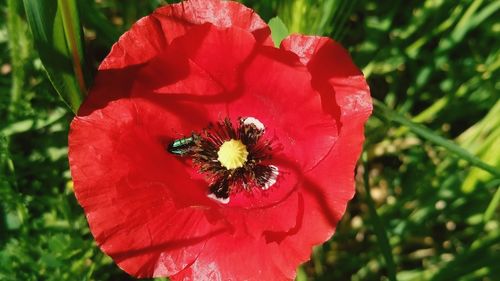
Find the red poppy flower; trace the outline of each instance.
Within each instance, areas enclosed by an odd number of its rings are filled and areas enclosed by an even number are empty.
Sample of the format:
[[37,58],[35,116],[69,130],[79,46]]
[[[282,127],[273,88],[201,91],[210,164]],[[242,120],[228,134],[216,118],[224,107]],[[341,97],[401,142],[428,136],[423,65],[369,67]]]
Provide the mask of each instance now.
[[280,48],[273,47],[268,26],[251,10],[238,3],[213,0],[192,0],[178,4],[165,6],[137,22],[113,47],[111,52],[101,65],[90,95],[71,125],[69,140],[69,158],[77,199],[84,209],[92,232],[100,248],[128,273],[137,277],[171,276],[173,280],[286,280],[295,278],[296,267],[310,257],[312,247],[329,239],[354,193],[354,170],[363,142],[363,127],[372,109],[368,86],[346,51],[337,43],[325,37],[291,35],[283,41]]

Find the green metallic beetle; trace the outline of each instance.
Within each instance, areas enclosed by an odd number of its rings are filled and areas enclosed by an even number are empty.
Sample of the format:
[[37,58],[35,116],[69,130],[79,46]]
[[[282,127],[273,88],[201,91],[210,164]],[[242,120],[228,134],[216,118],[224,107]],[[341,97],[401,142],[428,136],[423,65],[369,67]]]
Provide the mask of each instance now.
[[169,152],[176,155],[183,156],[189,153],[191,147],[194,143],[194,137],[192,134],[192,136],[175,140],[169,144],[167,148],[168,152]]

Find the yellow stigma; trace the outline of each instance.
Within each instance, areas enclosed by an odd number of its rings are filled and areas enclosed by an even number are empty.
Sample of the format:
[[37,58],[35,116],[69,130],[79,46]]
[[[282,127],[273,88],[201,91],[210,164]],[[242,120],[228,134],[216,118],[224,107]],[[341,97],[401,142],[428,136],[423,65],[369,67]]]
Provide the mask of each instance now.
[[248,152],[246,146],[239,140],[232,139],[224,142],[220,147],[218,151],[218,160],[222,166],[229,170],[238,168],[243,166],[247,160]]

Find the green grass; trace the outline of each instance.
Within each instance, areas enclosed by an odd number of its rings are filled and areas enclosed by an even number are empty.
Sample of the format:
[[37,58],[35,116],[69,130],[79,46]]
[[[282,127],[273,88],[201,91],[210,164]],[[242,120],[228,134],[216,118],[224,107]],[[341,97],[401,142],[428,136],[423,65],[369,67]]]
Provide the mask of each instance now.
[[[315,249],[311,261],[299,268],[297,280],[499,280],[500,234],[498,205],[500,201],[500,81],[500,34],[500,1],[474,0],[379,1],[373,0],[296,0],[292,1],[262,0],[244,2],[258,11],[266,21],[278,16],[289,31],[330,36],[345,45],[369,80],[373,97],[377,100],[374,114],[367,124],[365,152],[357,170],[358,191],[332,240]],[[132,23],[166,1],[133,1],[129,0],[75,1],[79,6],[67,7],[61,25],[59,46],[69,46],[68,54],[77,54],[81,70],[73,68],[75,59],[63,73],[53,72],[48,64],[46,50],[38,47],[40,38],[28,31],[29,7],[16,0],[0,0],[0,150],[0,280],[124,280],[131,279],[99,251],[89,232],[85,218],[72,192],[67,160],[67,142],[68,126],[73,114],[78,97],[65,96],[66,87],[80,88],[90,82],[90,75],[115,41]],[[78,26],[73,25],[71,11],[78,9],[85,32],[85,52],[79,51]],[[276,20],[280,33],[276,38],[282,38],[283,26]],[[43,64],[54,84],[48,79]]]

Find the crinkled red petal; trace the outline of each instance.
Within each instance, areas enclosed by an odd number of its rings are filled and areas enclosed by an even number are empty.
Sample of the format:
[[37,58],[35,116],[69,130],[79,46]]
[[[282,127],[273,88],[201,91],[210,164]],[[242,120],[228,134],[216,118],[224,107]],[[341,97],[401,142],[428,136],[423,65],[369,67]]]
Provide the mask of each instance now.
[[[300,63],[295,55],[272,47],[258,46],[255,51],[252,58],[242,72],[241,90],[236,97],[228,101],[229,116],[234,118],[240,116],[245,117],[249,116],[257,118],[266,126],[266,138],[273,139],[277,148],[273,153],[272,164],[278,167],[280,174],[276,186],[263,193],[254,192],[250,198],[244,194],[236,194],[232,200],[234,205],[259,207],[266,206],[283,198],[295,188],[303,173],[316,165],[329,153],[338,136],[337,121],[333,117],[322,111],[322,101],[321,97],[311,84],[311,76],[306,67]],[[296,170],[297,165],[300,169]]]
[[304,216],[304,203],[303,196],[295,192],[286,200],[269,208],[248,210],[240,209],[226,210],[225,216],[232,225],[232,232],[226,233],[209,240],[200,255],[192,265],[172,278],[172,280],[292,280],[295,276],[296,268],[301,261],[294,252],[295,247],[288,249],[283,249],[284,245],[283,241],[285,237],[295,234],[302,228]]
[[229,28],[221,29],[211,24],[205,24],[190,28],[186,35],[176,39],[156,57],[143,66],[135,79],[149,88],[151,92],[168,95],[174,94],[196,96],[214,96],[235,91],[240,84],[240,70],[256,45],[255,39],[250,32],[239,28]]
[[[102,108],[109,102],[117,98],[130,96],[132,87],[138,70],[142,64],[146,63],[164,53],[175,39],[183,36],[193,28],[206,24],[211,24],[219,28],[233,27],[242,29],[251,33],[257,43],[272,46],[269,27],[254,11],[237,2],[214,0],[188,0],[177,4],[167,5],[158,9],[152,14],[141,19],[137,22],[125,33],[121,36],[118,42],[114,44],[111,51],[101,64],[92,89],[97,94],[91,94],[86,101],[87,107],[80,109],[79,115],[87,115],[91,110]],[[190,62],[189,67],[196,73],[204,72]],[[174,89],[173,93],[179,93],[184,89]],[[200,79],[195,79],[197,84],[203,83]],[[189,87],[186,80],[184,86]],[[200,89],[202,85],[193,87]],[[213,93],[213,87],[206,87],[211,89]],[[210,80],[205,83],[210,84]]]
[[135,276],[172,275],[183,269],[194,261],[207,240],[223,230],[216,221],[212,221],[217,214],[206,211],[215,204],[206,197],[206,182],[192,180],[184,167],[187,165],[165,151],[164,147],[171,133],[170,123],[165,120],[171,120],[172,114],[156,104],[149,101],[137,99],[122,99],[113,102],[101,110],[97,110],[86,116],[77,117],[72,121],[69,142],[69,158],[76,196],[85,211],[92,233],[102,250],[112,257],[123,269]]
[[143,63],[157,56],[168,45],[175,39],[184,35],[192,28],[202,24],[209,23],[220,28],[237,27],[251,32],[255,37],[257,41],[265,44],[272,45],[269,26],[252,10],[236,2],[215,0],[188,0],[177,4],[167,5],[158,9],[152,14],[141,19],[132,26],[130,30],[125,33],[113,47],[110,53],[100,66],[99,70],[120,68]]
[[329,38],[310,36],[294,35],[285,39],[282,44],[282,48],[292,51],[301,57],[301,61],[306,64],[313,78],[313,84],[321,85],[322,95],[333,95],[335,103],[334,107],[340,107],[340,133],[337,141],[328,155],[317,167],[306,173],[298,191],[304,197],[304,212],[302,227],[292,235],[286,236],[282,243],[282,249],[285,255],[293,256],[304,262],[309,258],[312,246],[323,243],[333,235],[335,228],[345,211],[348,201],[354,196],[355,188],[354,173],[357,161],[361,153],[364,139],[364,125],[372,111],[372,103],[368,86],[362,74],[353,63],[345,49]]

